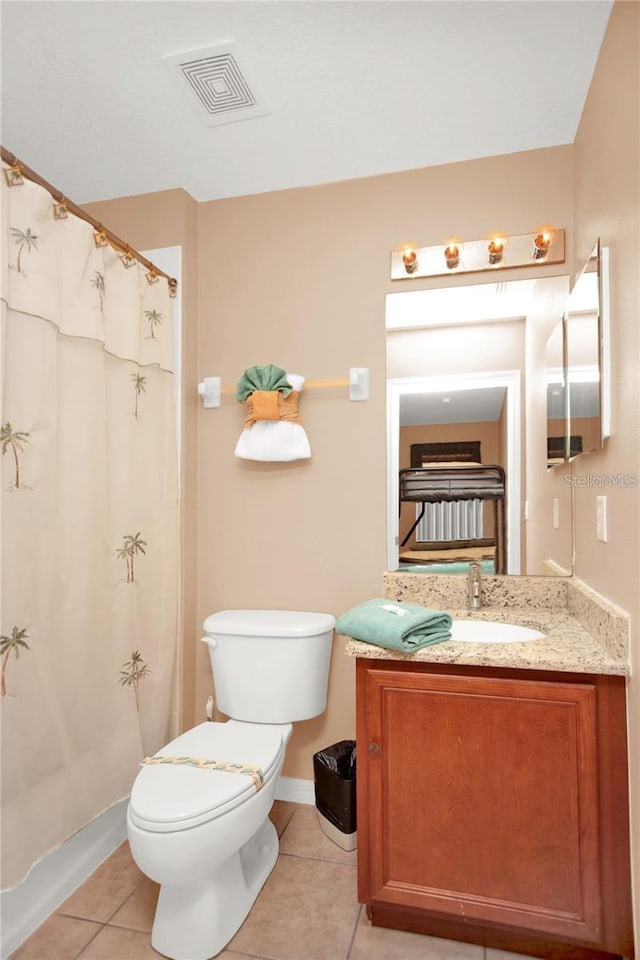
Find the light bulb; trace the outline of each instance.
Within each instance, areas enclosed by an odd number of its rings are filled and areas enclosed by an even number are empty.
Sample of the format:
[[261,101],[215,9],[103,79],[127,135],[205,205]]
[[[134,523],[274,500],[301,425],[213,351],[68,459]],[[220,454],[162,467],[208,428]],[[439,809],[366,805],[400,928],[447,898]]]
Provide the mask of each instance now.
[[415,249],[411,248],[406,248],[402,254],[402,259],[405,270],[407,274],[412,274],[417,271],[419,264],[417,253]]
[[488,245],[489,263],[491,265],[497,265],[502,261],[504,249],[504,241],[498,238],[490,241]]
[[455,269],[459,264],[460,254],[458,246],[453,244],[449,244],[444,251],[445,262],[448,269]]

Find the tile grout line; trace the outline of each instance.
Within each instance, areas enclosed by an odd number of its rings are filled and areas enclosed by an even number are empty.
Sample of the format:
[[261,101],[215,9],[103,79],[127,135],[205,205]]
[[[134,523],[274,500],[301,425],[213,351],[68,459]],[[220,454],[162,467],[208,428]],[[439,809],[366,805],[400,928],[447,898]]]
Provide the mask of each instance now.
[[129,900],[137,891],[144,881],[144,876],[141,876],[139,881],[131,892],[113,911],[110,915],[105,924],[105,925],[109,924],[115,915]]
[[78,959],[82,954],[96,938],[103,931],[106,924],[101,924],[100,929],[94,933],[94,934],[81,949],[75,956],[74,960],[78,960]]
[[359,904],[359,906],[353,931],[347,952],[346,960],[349,960],[357,932],[358,927],[364,906],[363,904]]
[[289,826],[294,818],[297,811],[295,809],[290,815],[285,824],[283,828],[281,833],[278,837],[279,845]]
[[[273,958],[268,958],[261,954],[261,955],[250,954],[235,950],[233,952],[240,957],[245,957],[249,960],[273,960]],[[223,951],[227,949],[226,946]]]
[[94,917],[81,916],[73,913],[65,912],[59,909],[55,911],[53,915],[57,915],[66,917],[72,919],[82,920],[90,922],[102,924],[102,926],[108,925],[115,915],[133,895],[144,881],[144,877],[141,877],[135,887],[118,905],[109,915],[106,920],[97,919]]
[[307,860],[315,862],[322,862],[331,864],[342,867],[346,867],[354,869],[358,866],[356,862],[344,862],[318,857],[279,851],[279,855],[303,860]]

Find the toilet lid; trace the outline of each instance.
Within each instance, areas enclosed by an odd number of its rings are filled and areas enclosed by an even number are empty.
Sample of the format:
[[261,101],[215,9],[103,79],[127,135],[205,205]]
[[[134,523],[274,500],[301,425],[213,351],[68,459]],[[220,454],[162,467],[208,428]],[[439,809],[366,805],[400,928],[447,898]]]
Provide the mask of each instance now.
[[[132,787],[129,810],[133,822],[148,830],[169,831],[185,829],[214,818],[243,802],[256,793],[255,783],[249,775],[176,764],[143,765]],[[205,758],[209,760],[239,762],[261,768],[265,782],[284,750],[282,727],[229,720],[225,723],[205,722],[175,739],[154,755]]]
[[209,634],[223,634],[232,636],[269,638],[274,637],[303,638],[321,635],[333,629],[337,620],[332,615],[323,613],[276,610],[247,610],[229,609],[216,612],[208,616],[203,623],[204,631]]

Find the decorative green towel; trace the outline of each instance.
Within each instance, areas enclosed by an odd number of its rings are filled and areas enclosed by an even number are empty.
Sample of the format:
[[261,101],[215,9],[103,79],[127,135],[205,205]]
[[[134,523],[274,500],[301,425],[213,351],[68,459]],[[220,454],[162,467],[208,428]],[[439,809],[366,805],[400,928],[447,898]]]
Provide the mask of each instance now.
[[285,398],[292,392],[292,386],[287,380],[287,375],[285,370],[273,364],[266,365],[255,365],[247,368],[238,381],[236,391],[236,397],[240,402],[244,402],[250,394],[256,391],[281,391]]
[[338,619],[335,629],[337,633],[385,648],[406,653],[414,652],[426,646],[450,640],[452,619],[449,614],[417,605],[377,598],[355,607],[345,613]]

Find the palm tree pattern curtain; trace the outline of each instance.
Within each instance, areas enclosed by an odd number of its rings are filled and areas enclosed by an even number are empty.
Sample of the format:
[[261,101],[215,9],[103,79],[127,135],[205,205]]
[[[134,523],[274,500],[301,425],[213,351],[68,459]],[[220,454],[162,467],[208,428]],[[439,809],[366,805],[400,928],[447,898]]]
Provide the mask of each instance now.
[[115,249],[97,244],[92,226],[71,215],[55,218],[52,197],[42,188],[27,180],[13,187],[2,182],[2,408],[1,412],[2,490],[2,594],[0,653],[2,741],[2,887],[18,884],[35,861],[129,793],[141,759],[167,741],[177,628],[178,558],[177,464],[170,300],[166,279],[151,283],[136,262],[128,269]]

